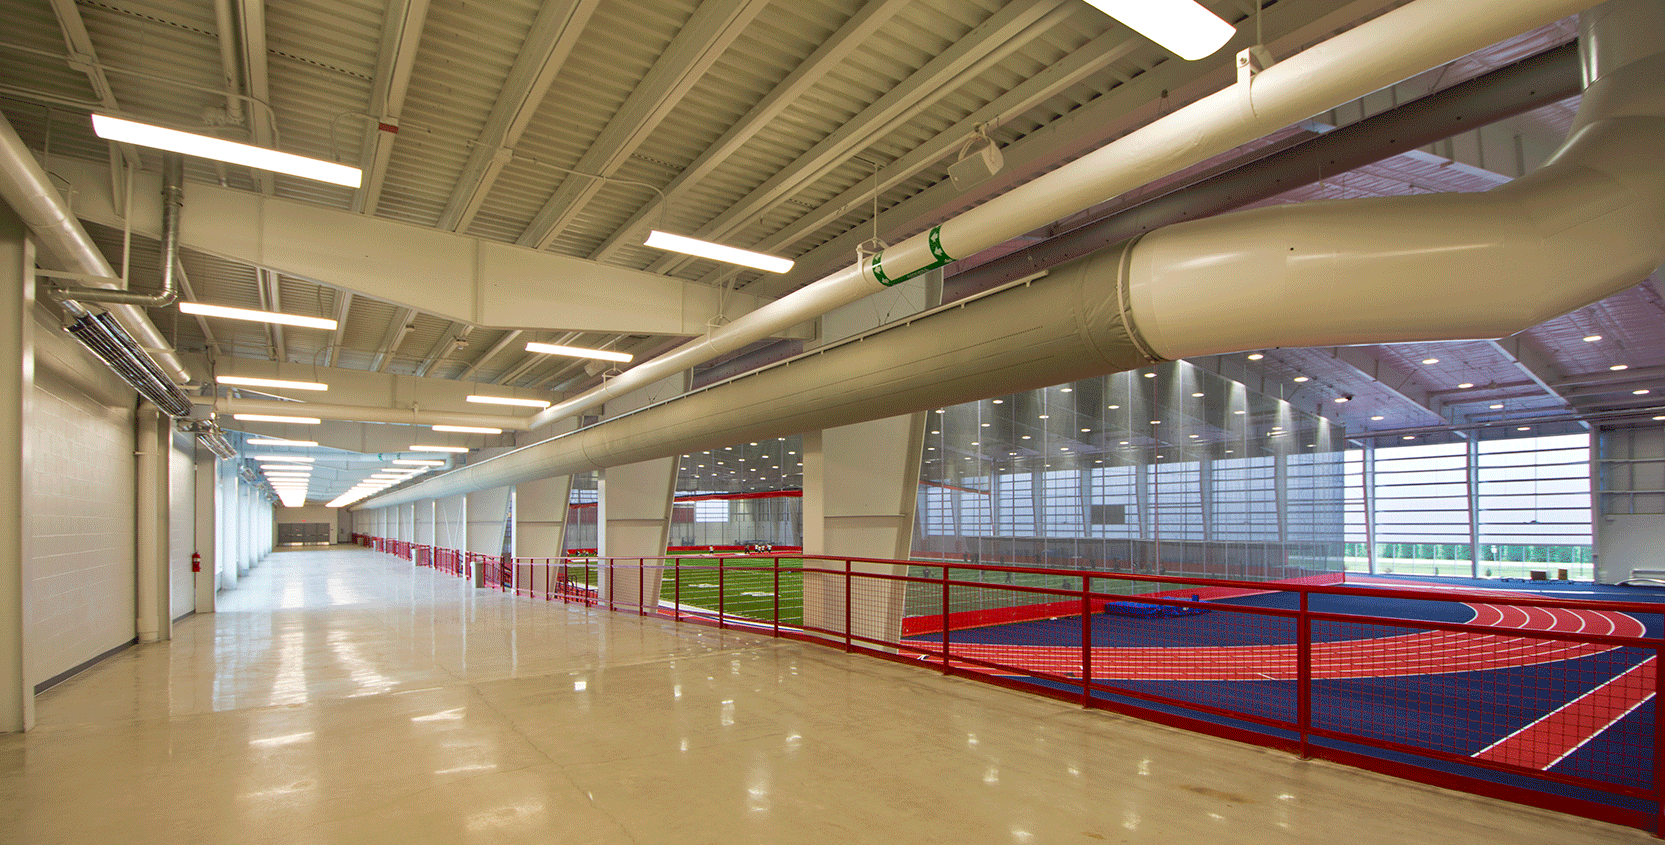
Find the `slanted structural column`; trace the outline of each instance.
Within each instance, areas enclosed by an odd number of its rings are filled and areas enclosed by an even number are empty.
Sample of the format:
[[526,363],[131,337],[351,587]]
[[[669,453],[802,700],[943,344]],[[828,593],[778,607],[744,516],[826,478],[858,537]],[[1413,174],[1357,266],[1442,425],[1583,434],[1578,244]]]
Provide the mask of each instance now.
[[[616,605],[656,608],[663,574],[659,564],[667,548],[679,458],[669,457],[604,469],[599,476],[598,555],[605,558],[646,559],[643,569],[637,570],[633,561],[614,570],[613,577],[602,579],[602,598]],[[606,403],[606,415],[612,417],[686,392],[687,374],[679,374]]]
[[[806,555],[906,560],[910,554],[927,413],[915,413],[805,433],[803,478],[804,544]],[[900,639],[906,584],[896,580],[856,579],[846,603],[842,576],[806,573],[804,579],[804,625],[829,631],[848,631],[853,637],[893,644]],[[941,299],[941,271],[935,271],[824,316],[821,335],[828,342],[853,336],[892,320],[934,307]],[[885,575],[906,575],[908,566],[851,562],[852,572]],[[806,562],[806,568],[843,569],[842,564]]]
[[497,561],[504,551],[505,530],[511,487],[498,487],[466,494],[465,516],[467,523],[464,551],[490,558],[472,567],[473,586],[484,587],[486,582],[485,574],[487,567],[498,566]]

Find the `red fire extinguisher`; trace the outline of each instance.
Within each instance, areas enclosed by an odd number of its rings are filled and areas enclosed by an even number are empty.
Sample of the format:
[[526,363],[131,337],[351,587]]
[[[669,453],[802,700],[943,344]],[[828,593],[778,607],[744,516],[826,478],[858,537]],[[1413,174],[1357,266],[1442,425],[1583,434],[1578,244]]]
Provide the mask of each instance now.
[[200,552],[193,552],[191,559],[191,572],[201,572],[201,556]]

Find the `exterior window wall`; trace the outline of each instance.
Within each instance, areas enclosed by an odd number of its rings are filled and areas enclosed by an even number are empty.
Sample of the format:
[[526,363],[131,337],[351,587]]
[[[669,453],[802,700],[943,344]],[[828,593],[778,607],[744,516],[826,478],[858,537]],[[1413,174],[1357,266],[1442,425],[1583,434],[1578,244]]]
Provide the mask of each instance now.
[[1263,580],[1297,577],[1341,570],[1344,526],[1344,454],[1339,430],[1327,421],[1182,361],[1134,372],[1123,373],[940,409],[931,416],[926,439],[914,549],[916,560],[938,559]]
[[1370,439],[1346,454],[1348,570],[1383,574],[1529,578],[1535,571],[1549,578],[1591,579],[1593,575],[1589,436],[1583,433],[1547,434],[1509,432],[1510,437],[1442,434],[1438,442],[1418,443],[1415,437]]

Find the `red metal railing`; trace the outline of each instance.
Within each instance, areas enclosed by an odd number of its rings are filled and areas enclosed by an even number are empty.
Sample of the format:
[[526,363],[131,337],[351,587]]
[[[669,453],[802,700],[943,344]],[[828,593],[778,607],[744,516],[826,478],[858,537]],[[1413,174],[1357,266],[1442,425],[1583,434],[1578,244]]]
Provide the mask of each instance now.
[[1316,583],[1226,581],[959,563],[774,555],[605,559],[589,557],[527,558],[469,555],[489,587],[536,599],[573,603],[814,642],[1195,730],[1457,789],[1656,831],[1665,830],[1665,723],[1655,712],[1665,690],[1665,604],[1565,601],[1505,590],[1455,591]]

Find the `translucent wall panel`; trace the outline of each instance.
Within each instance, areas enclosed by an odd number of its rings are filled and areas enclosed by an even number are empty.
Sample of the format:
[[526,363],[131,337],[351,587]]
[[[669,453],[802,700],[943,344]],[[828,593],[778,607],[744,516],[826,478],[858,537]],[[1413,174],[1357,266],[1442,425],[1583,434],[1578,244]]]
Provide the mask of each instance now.
[[794,436],[746,442],[681,457],[669,541],[673,549],[745,550],[760,547],[797,548],[802,546],[802,436]]
[[1344,463],[1339,432],[1328,422],[1183,362],[938,409],[927,432],[914,557],[1265,580],[1340,570],[1342,564]]

